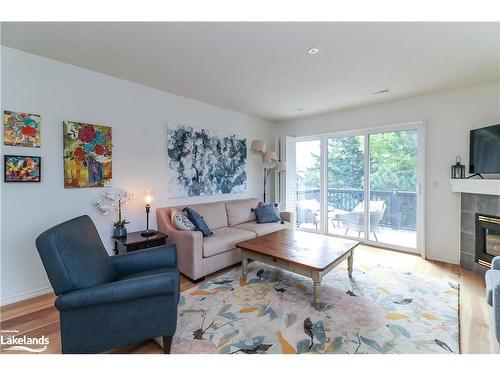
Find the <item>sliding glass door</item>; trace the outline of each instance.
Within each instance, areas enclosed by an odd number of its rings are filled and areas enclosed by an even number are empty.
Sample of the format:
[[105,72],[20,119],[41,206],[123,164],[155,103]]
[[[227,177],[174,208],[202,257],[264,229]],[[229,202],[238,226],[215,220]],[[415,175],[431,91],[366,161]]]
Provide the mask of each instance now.
[[298,230],[310,230],[346,238],[358,239],[366,243],[412,252],[419,252],[422,244],[423,229],[422,224],[422,197],[420,189],[423,164],[422,137],[423,126],[417,123],[390,128],[368,130],[320,136],[312,139],[308,138],[295,140],[294,171],[294,204]]
[[418,152],[418,136],[415,129],[369,134],[370,159],[369,178],[370,190],[369,213],[369,239],[373,241],[413,249],[417,249],[417,215],[418,207],[417,202],[418,168],[417,158]]
[[364,148],[365,136],[360,135],[358,136],[351,136],[328,138],[327,143],[327,189],[328,233],[343,236],[354,236],[360,238],[365,238],[364,213],[364,193],[365,153]]
[[295,208],[297,224],[298,228],[316,231],[319,231],[321,227],[321,140],[308,140],[296,142],[295,159],[295,181],[296,193]]

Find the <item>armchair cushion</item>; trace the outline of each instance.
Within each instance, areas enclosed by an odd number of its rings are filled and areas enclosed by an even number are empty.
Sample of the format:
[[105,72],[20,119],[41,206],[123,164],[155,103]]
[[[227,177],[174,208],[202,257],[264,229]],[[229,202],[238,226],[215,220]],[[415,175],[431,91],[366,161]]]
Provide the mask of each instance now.
[[101,241],[97,230],[89,216],[85,215],[70,220],[56,226],[40,234],[36,240],[36,245],[43,264],[55,293],[59,294],[76,289],[84,288],[116,280],[116,273],[109,256]]
[[172,244],[140,251],[137,251],[120,255],[114,256],[110,258],[116,272],[119,278],[130,274],[163,268],[177,268],[177,255],[176,246]]
[[60,310],[67,310],[89,306],[111,303],[161,295],[166,294],[175,296],[178,291],[179,275],[177,270],[173,270],[164,273],[115,281],[110,283],[94,286],[73,291],[63,294],[56,299],[55,305]]

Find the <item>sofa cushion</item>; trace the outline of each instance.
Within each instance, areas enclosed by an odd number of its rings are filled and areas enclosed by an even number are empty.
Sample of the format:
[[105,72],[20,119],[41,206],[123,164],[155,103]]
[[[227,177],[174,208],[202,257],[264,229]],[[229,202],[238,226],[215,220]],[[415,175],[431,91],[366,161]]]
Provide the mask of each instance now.
[[228,227],[227,217],[226,210],[224,202],[219,202],[215,203],[212,203],[193,205],[188,206],[195,209],[203,218],[211,230],[219,228]]
[[230,202],[225,204],[227,216],[228,225],[232,227],[242,223],[256,220],[256,216],[252,209],[256,209],[258,207],[259,201],[257,198],[250,198],[250,199],[234,202]]
[[209,237],[203,239],[203,257],[207,258],[233,249],[235,248],[237,243],[257,237],[256,236],[255,232],[238,229],[227,227],[224,228],[218,228],[213,231],[213,235]]
[[196,230],[201,231],[204,237],[208,237],[212,235],[212,232],[203,218],[197,211],[192,208],[188,207],[186,207],[182,210],[187,214],[188,218],[193,224],[195,226]]
[[282,221],[279,214],[278,203],[271,203],[267,204],[262,202],[255,211],[258,223],[267,223],[278,222]]
[[240,224],[232,228],[241,230],[252,231],[258,236],[264,235],[284,229],[292,229],[289,222],[285,222],[282,224],[279,222],[260,224],[255,221],[251,221],[253,222],[248,222]]
[[171,219],[172,223],[178,230],[189,231],[196,230],[196,228],[194,225],[187,217],[184,213],[180,211],[174,210],[171,215]]

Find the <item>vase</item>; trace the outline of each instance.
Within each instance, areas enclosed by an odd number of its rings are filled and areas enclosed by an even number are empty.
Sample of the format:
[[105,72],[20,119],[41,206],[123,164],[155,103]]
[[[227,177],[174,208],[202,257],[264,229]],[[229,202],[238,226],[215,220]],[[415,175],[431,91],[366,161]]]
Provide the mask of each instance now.
[[124,227],[115,227],[115,228],[113,232],[113,237],[118,238],[124,237],[127,236],[127,229]]

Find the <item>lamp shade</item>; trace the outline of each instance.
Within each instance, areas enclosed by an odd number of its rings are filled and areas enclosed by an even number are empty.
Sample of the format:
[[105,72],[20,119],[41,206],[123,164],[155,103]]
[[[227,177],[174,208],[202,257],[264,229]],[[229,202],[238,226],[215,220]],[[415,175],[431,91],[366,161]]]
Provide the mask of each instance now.
[[277,156],[275,152],[273,151],[267,151],[262,155],[262,159],[264,168],[269,169],[274,168],[278,162]]
[[151,204],[151,203],[153,199],[151,192],[148,189],[146,192],[145,198],[145,202],[147,205]]
[[251,151],[260,153],[264,153],[265,152],[266,144],[264,141],[260,140],[252,140],[251,147]]
[[282,161],[278,161],[275,166],[274,169],[275,172],[277,173],[286,171],[286,165]]

